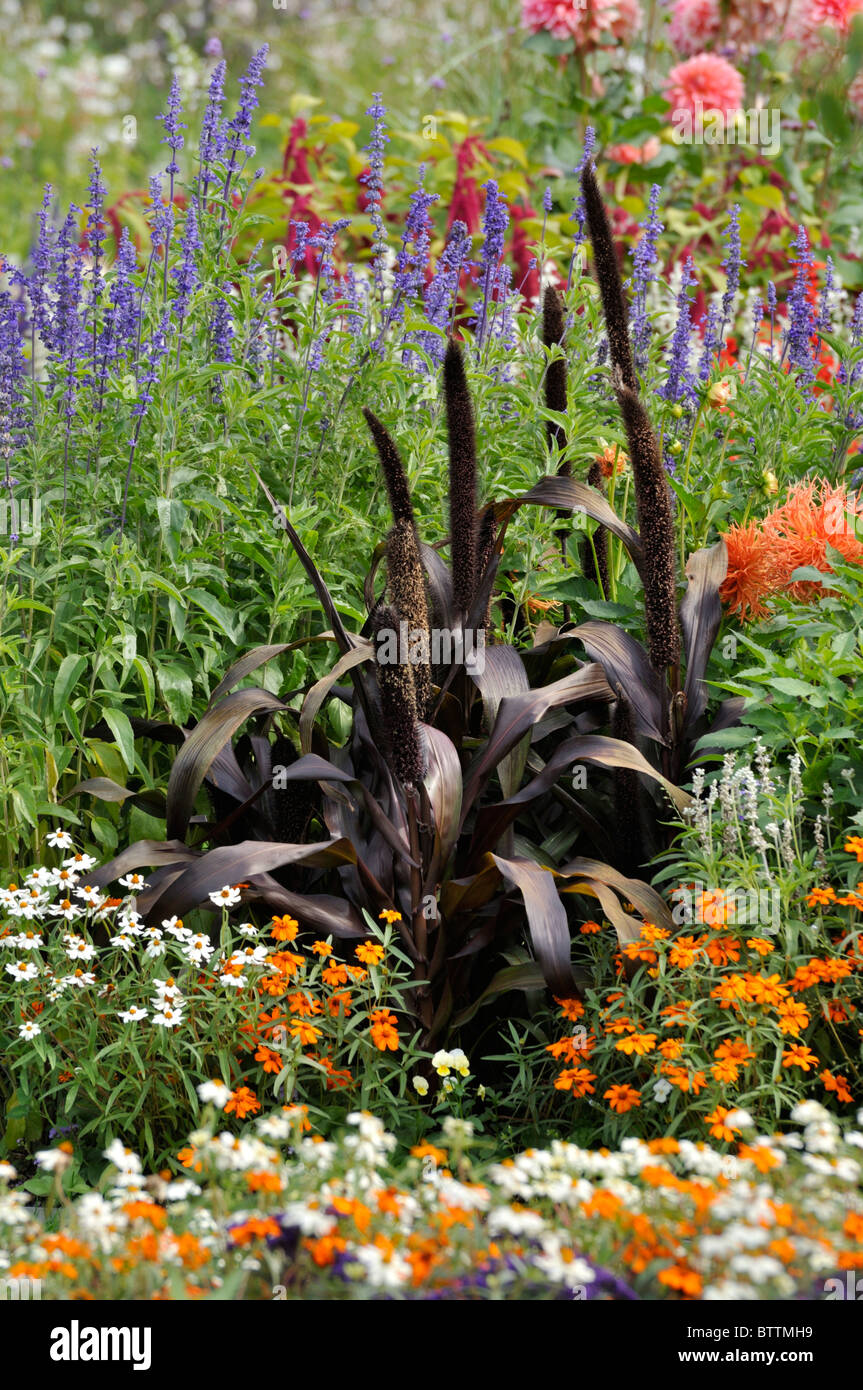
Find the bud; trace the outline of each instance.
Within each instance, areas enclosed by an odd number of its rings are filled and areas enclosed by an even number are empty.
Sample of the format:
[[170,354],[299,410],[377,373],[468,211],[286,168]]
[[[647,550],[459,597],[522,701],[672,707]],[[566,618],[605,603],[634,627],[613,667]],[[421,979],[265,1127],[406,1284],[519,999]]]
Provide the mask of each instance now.
[[769,469],[764,469],[762,475],[764,486],[764,490],[767,495],[775,495],[778,491],[779,485],[778,480],[774,472]]
[[709,388],[707,394],[707,400],[710,405],[719,408],[726,406],[736,395],[736,383],[730,378],[722,378]]
[[669,446],[669,449],[672,454],[676,456],[682,452],[683,446],[680,440],[675,439]]
[[683,414],[683,407],[679,402],[675,402],[672,407],[672,415],[679,420]]

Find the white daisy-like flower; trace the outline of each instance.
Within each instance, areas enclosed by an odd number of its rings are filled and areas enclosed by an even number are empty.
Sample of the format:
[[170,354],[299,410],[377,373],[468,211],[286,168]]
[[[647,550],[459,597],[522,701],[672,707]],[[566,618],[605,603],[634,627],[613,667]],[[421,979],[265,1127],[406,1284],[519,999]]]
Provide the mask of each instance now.
[[132,1150],[124,1146],[119,1138],[112,1141],[109,1147],[103,1152],[103,1156],[122,1173],[142,1173],[142,1168],[141,1160]]
[[126,907],[118,914],[117,921],[117,926],[123,930],[135,936],[142,934],[143,930],[141,914],[130,908]]
[[218,1081],[205,1081],[197,1086],[197,1093],[204,1104],[212,1103],[222,1110],[230,1099],[232,1094],[231,1088]]
[[125,932],[121,932],[111,938],[110,944],[127,953],[132,950],[135,944],[134,938]]
[[190,937],[188,941],[184,943],[185,947],[184,954],[187,960],[194,964],[200,964],[209,960],[215,949],[209,938],[203,934],[198,934]]
[[76,887],[75,894],[91,907],[97,908],[102,906],[105,900],[100,891],[91,885],[85,885],[82,887]]
[[98,861],[93,857],[82,853],[76,853],[62,863],[63,868],[75,870],[80,873],[84,873],[96,866]]
[[61,1172],[67,1168],[72,1160],[71,1154],[59,1147],[54,1149],[39,1151],[34,1154],[35,1161],[39,1167],[49,1172],[57,1171]]
[[7,964],[5,968],[7,973],[17,980],[25,981],[29,981],[34,979],[38,976],[39,972],[36,966],[30,962],[18,961],[18,962]]
[[5,1161],[0,1161],[0,1182],[9,1182],[14,1181],[17,1176],[17,1171],[12,1164]]
[[253,924],[249,923],[245,923],[239,925],[236,929],[239,934],[248,937],[257,937],[259,934],[259,929]]
[[41,931],[28,930],[13,937],[7,939],[9,945],[25,951],[39,949],[44,943],[44,939]]
[[79,988],[83,988],[95,984],[95,975],[91,972],[85,972],[77,969],[75,972],[63,977],[60,983],[65,986],[70,986]]
[[25,886],[30,887],[35,886],[38,888],[48,887],[52,885],[52,872],[46,868],[40,866],[29,873],[24,880]]
[[71,869],[60,868],[52,871],[50,881],[53,886],[70,889],[74,887],[79,881],[80,875]]
[[218,907],[230,908],[239,903],[241,896],[240,890],[234,887],[226,886],[218,890],[209,894],[210,901]]
[[20,1038],[26,1040],[40,1036],[42,1031],[38,1024],[28,1021],[19,1025],[18,1032]]
[[74,842],[70,833],[64,829],[58,829],[50,832],[47,836],[47,844],[52,848],[67,850],[73,848]]
[[60,917],[68,921],[71,921],[81,914],[81,910],[80,905],[75,904],[67,897],[59,900],[52,906],[50,910],[53,915]]
[[174,1028],[179,1027],[184,1022],[182,1011],[168,1007],[153,1013],[152,1022],[154,1026]]
[[123,1022],[128,1023],[136,1022],[145,1020],[148,1016],[148,1011],[140,1008],[133,1004],[127,1011],[120,1011],[117,1015]]
[[134,893],[138,893],[148,886],[143,875],[136,873],[130,873],[119,879],[119,883]]
[[181,992],[173,977],[169,977],[165,980],[153,980],[153,986],[160,1006],[166,1001],[178,1003],[182,1000]]
[[191,935],[191,931],[183,925],[183,920],[174,916],[169,919],[163,920],[161,924],[163,931],[171,935],[177,940],[184,941],[188,939]]
[[243,988],[247,983],[247,977],[241,974],[226,973],[219,976],[219,981],[224,987],[239,989]]
[[95,958],[97,948],[83,938],[72,934],[68,934],[64,936],[65,948],[65,953],[70,960],[83,961],[88,961]]

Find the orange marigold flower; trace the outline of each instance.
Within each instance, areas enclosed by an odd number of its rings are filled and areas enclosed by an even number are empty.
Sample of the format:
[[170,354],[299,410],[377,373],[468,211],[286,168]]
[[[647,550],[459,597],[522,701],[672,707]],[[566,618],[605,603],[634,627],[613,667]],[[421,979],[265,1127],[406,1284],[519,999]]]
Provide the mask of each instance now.
[[397,1017],[385,1008],[374,1011],[370,1014],[370,1033],[375,1046],[382,1051],[399,1049],[399,1038],[397,1030]]
[[653,1033],[634,1033],[622,1038],[615,1044],[615,1048],[627,1054],[642,1056],[647,1054],[654,1050],[656,1046],[657,1035]]
[[669,964],[677,968],[684,969],[688,968],[695,964],[702,950],[700,943],[694,936],[683,936],[676,937],[668,953]]
[[797,1044],[782,1053],[782,1066],[785,1068],[798,1067],[806,1073],[818,1065],[818,1059],[807,1046]]
[[853,1102],[853,1097],[848,1087],[847,1078],[841,1075],[834,1076],[828,1069],[820,1074],[820,1078],[827,1092],[835,1092],[838,1100],[842,1103],[849,1104]]
[[640,1092],[631,1086],[624,1084],[612,1085],[603,1095],[603,1098],[609,1101],[610,1108],[617,1113],[622,1114],[627,1112],[634,1107],[639,1107],[641,1103]]
[[705,951],[714,966],[724,966],[730,963],[740,961],[740,944],[734,937],[728,936],[705,938]]
[[255,1060],[261,1063],[266,1074],[267,1073],[278,1074],[282,1069],[283,1063],[278,1053],[266,1046],[261,1044],[255,1053]]
[[327,1001],[327,1008],[331,1016],[336,1017],[341,1016],[346,1018],[350,1015],[352,1007],[352,997],[348,991],[339,991],[331,994]]
[[859,1243],[863,1243],[863,1217],[860,1213],[852,1212],[847,1215],[843,1225],[843,1233],[851,1239]]
[[775,950],[775,944],[771,941],[767,939],[759,937],[755,937],[747,940],[746,944],[748,949],[763,957],[771,953]]
[[863,863],[863,837],[855,835],[847,837],[844,847],[845,853],[852,853],[856,856],[858,863]]
[[402,920],[402,915],[399,911],[391,909],[384,909],[379,914],[379,920],[383,920],[390,925],[394,924]]
[[810,1021],[810,1016],[806,1007],[801,1001],[792,998],[781,1001],[777,1007],[778,1023],[781,1032],[797,1037]]
[[379,942],[361,942],[355,948],[355,955],[364,965],[376,965],[380,964],[384,956],[384,948]]
[[438,1148],[427,1142],[424,1142],[411,1148],[410,1152],[412,1156],[420,1159],[431,1158],[438,1168],[447,1161],[447,1154],[445,1150]]
[[579,928],[580,934],[595,934],[601,932],[601,924],[594,920],[590,920],[581,924]]
[[665,1038],[659,1045],[657,1049],[666,1060],[674,1061],[682,1055],[684,1048],[684,1040],[680,1038]]
[[806,902],[809,907],[820,906],[827,906],[836,900],[836,896],[833,888],[829,886],[825,888],[814,888],[807,897]]
[[230,1099],[224,1107],[225,1113],[235,1113],[238,1119],[243,1119],[249,1114],[257,1113],[262,1108],[254,1093],[250,1088],[243,1086],[233,1091]]
[[746,982],[748,997],[751,1002],[777,1007],[788,994],[788,988],[782,983],[778,974],[774,974],[770,976],[747,974],[744,978]]
[[279,1193],[282,1189],[282,1182],[276,1173],[265,1171],[259,1172],[245,1172],[244,1177],[247,1185],[252,1192],[262,1192]]
[[712,926],[724,925],[734,916],[734,899],[730,898],[721,890],[711,890],[698,894],[695,901],[697,910],[696,921]]
[[323,970],[321,978],[326,985],[333,987],[341,987],[348,983],[349,976],[346,966],[336,961],[335,958],[331,958],[327,967]]
[[321,1038],[321,1030],[301,1019],[297,1019],[289,1025],[288,1031],[292,1037],[298,1040],[303,1047],[312,1046]]
[[279,941],[293,941],[297,935],[299,928],[299,922],[287,915],[282,916],[273,916],[271,932],[272,937]]
[[712,1065],[710,1069],[713,1076],[716,1081],[722,1084],[732,1084],[738,1080],[739,1074],[739,1067],[734,1061],[728,1058],[723,1058]]
[[554,1000],[561,1008],[562,1016],[566,1019],[574,1022],[579,1020],[584,1014],[585,1010],[584,1005],[580,999],[572,997],[564,998],[559,998],[555,996]]
[[313,998],[303,991],[298,991],[286,996],[285,1002],[291,1014],[303,1017],[312,1017],[322,1013],[322,1005],[320,1001]]
[[704,1122],[711,1126],[710,1131],[712,1137],[729,1142],[733,1139],[733,1133],[740,1127],[727,1124],[726,1117],[733,1112],[729,1108],[718,1105],[712,1113],[704,1117]]
[[604,1029],[607,1034],[619,1034],[637,1031],[636,1026],[628,1016],[622,1015],[604,1023]]
[[596,1075],[592,1073],[585,1067],[579,1067],[562,1070],[555,1080],[554,1085],[557,1090],[570,1090],[574,1096],[581,1097],[595,1092],[595,1088],[592,1083],[596,1080]]
[[348,974],[355,983],[361,983],[368,979],[368,971],[361,966],[347,965],[346,968]]
[[684,1264],[680,1262],[660,1271],[657,1276],[659,1282],[668,1287],[677,1291],[690,1298],[699,1298],[702,1291],[702,1280],[698,1273],[694,1271]]
[[756,1054],[741,1037],[730,1040],[725,1040],[714,1049],[714,1057],[729,1059],[747,1066],[755,1058]]
[[327,956],[331,954],[332,950],[332,945],[329,941],[318,940],[311,944],[309,949],[314,953],[321,956]]
[[643,940],[650,942],[662,941],[670,938],[670,933],[668,929],[659,927],[648,921],[644,921],[641,926],[640,935]]
[[230,1227],[228,1233],[232,1244],[239,1246],[251,1244],[253,1240],[280,1236],[281,1228],[272,1217],[251,1216],[240,1224]]

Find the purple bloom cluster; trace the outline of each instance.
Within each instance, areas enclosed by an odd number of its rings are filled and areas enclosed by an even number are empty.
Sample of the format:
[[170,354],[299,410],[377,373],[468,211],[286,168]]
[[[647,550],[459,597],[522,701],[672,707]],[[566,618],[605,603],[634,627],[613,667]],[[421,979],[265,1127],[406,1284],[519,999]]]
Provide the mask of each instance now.
[[[585,131],[584,143],[582,156],[574,171],[575,177],[580,189],[581,174],[592,158],[596,140],[596,132],[594,127],[588,126]],[[586,228],[586,211],[582,194],[580,190],[569,220],[576,222],[575,249],[583,242]]]
[[369,168],[359,179],[367,188],[367,203],[366,208],[374,227],[373,252],[372,262],[375,284],[382,303],[384,290],[383,273],[387,242],[386,229],[382,214],[383,186],[383,170],[386,145],[389,141],[385,119],[387,112],[382,100],[382,93],[373,93],[373,103],[364,113],[373,118],[372,134],[368,145],[363,147],[369,158]]
[[633,272],[632,279],[633,299],[630,316],[634,356],[638,370],[643,371],[647,365],[652,326],[647,315],[647,297],[650,285],[656,278],[653,268],[657,261],[657,240],[664,228],[657,214],[659,197],[662,189],[655,183],[651,189],[647,216],[640,226],[642,233],[633,251]]
[[692,328],[690,291],[697,283],[694,273],[692,257],[688,255],[683,265],[681,284],[677,299],[677,318],[668,355],[666,380],[657,392],[661,397],[670,402],[686,401],[691,406],[697,399],[697,391],[689,365],[690,341]]
[[195,204],[190,202],[186,215],[184,231],[180,244],[181,260],[173,269],[171,274],[176,284],[175,310],[181,326],[187,312],[190,298],[201,281],[197,269],[196,254],[202,248],[202,241],[199,234]]
[[[429,209],[438,200],[438,195],[429,193],[424,187],[425,169],[424,165],[420,168],[417,188],[412,193],[401,244],[397,257],[397,265],[394,280],[394,294],[402,303],[416,298],[424,286],[429,254],[431,226]],[[397,313],[401,317],[401,307]]]
[[503,288],[499,272],[503,253],[506,229],[509,223],[509,214],[505,200],[500,196],[498,184],[493,180],[488,180],[483,187],[486,194],[486,202],[482,222],[483,240],[480,252],[479,267],[482,295],[476,320],[475,334],[478,348],[482,346],[495,300],[503,294]]
[[719,348],[723,347],[726,326],[731,320],[734,302],[739,288],[740,272],[746,263],[741,256],[740,207],[736,203],[729,213],[729,223],[723,237],[727,242],[726,254],[721,264],[726,276],[726,289],[722,299],[722,321],[719,331]]
[[782,359],[787,355],[790,366],[796,369],[802,383],[808,386],[815,380],[816,369],[812,347],[812,339],[815,329],[815,315],[808,295],[809,275],[813,262],[806,229],[801,225],[792,246],[796,254],[792,258],[792,263],[795,267],[795,278],[787,299],[788,321]]
[[202,202],[206,200],[209,185],[213,178],[214,167],[224,156],[226,145],[225,123],[222,116],[222,108],[224,104],[224,87],[226,72],[226,63],[222,61],[217,64],[211,76],[208,93],[208,100],[203,119],[199,144],[198,194]]
[[455,221],[446,245],[438,261],[435,273],[426,289],[424,299],[425,315],[430,328],[438,331],[423,331],[417,335],[417,342],[430,357],[439,363],[443,363],[446,347],[446,335],[449,330],[456,303],[462,274],[470,268],[471,238],[465,222]]

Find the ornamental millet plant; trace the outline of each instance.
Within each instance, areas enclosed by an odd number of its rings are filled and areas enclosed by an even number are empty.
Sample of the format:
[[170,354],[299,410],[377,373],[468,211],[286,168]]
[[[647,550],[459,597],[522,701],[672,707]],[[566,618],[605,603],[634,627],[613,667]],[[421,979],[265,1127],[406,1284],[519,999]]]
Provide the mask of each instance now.
[[[662,784],[681,808],[687,799],[628,742],[581,731],[577,711],[590,713],[585,728],[595,728],[614,693],[600,667],[566,655],[549,682],[550,658],[541,652],[530,667],[512,646],[491,641],[484,650],[484,669],[471,661],[467,643],[454,641],[448,652],[389,665],[376,638],[415,620],[417,629],[459,638],[484,631],[508,522],[521,505],[538,505],[569,508],[589,495],[600,509],[603,501],[593,489],[566,477],[546,478],[526,496],[477,508],[476,437],[464,349],[453,341],[447,348],[442,381],[449,443],[450,565],[419,537],[406,468],[384,424],[368,407],[365,414],[386,481],[394,521],[378,558],[386,561],[384,591],[379,590],[377,561],[365,582],[368,621],[359,634],[348,632],[325,583],[283,508],[259,479],[317,594],[340,659],[332,671],[306,691],[300,708],[261,689],[233,687],[258,666],[291,646],[289,642],[257,649],[228,671],[209,709],[181,747],[167,790],[167,842],[133,845],[100,871],[100,881],[158,858],[139,906],[147,920],[186,913],[219,884],[242,880],[245,911],[256,901],[346,942],[365,933],[363,913],[397,912],[401,946],[414,967],[414,989],[406,1004],[420,1025],[423,1048],[444,1037],[451,1023],[470,1019],[480,996],[547,983],[561,993],[580,989],[570,967],[570,918],[558,886],[596,894],[624,939],[633,929],[621,899],[657,921],[669,916],[660,898],[644,882],[627,878],[601,858],[614,833],[589,814],[576,856],[549,868],[515,850],[515,825],[528,840],[566,822],[574,798],[554,795],[557,782],[574,761],[628,768]],[[297,843],[285,843],[273,831],[287,817],[277,808],[315,786],[318,801]],[[317,715],[330,693],[349,705],[353,723],[346,744],[333,746]],[[194,822],[197,793],[204,785],[218,793],[216,819]],[[254,733],[231,748],[231,735],[247,718],[255,721]],[[278,792],[274,782],[274,748],[288,745],[292,756],[280,756]],[[605,502],[602,515],[622,530]],[[529,764],[531,733],[539,761]],[[546,734],[541,721],[558,711]]]

